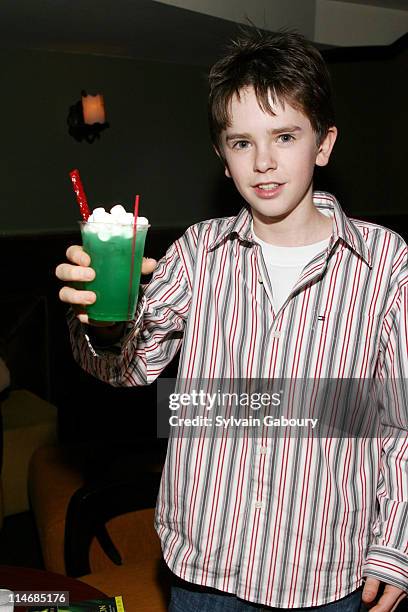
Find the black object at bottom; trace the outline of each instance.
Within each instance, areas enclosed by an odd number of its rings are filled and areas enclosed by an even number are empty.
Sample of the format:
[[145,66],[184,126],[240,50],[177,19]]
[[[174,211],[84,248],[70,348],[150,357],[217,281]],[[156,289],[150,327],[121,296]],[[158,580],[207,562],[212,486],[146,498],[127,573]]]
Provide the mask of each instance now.
[[68,506],[65,527],[65,561],[67,576],[78,577],[91,573],[89,557],[89,552],[92,539],[96,537],[105,553],[116,565],[121,565],[122,561],[119,553],[106,530],[105,523],[114,517],[122,514],[155,506],[160,483],[161,474],[157,472],[136,472],[134,477],[121,480],[94,484],[82,487],[75,492],[70,501]]

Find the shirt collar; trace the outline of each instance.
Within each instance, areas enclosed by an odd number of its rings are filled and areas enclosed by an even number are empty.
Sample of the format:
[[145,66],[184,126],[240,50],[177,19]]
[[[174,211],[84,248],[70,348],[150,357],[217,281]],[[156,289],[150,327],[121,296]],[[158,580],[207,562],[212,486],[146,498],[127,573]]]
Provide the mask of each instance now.
[[371,267],[371,255],[366,242],[361,232],[353,220],[347,217],[340,205],[334,196],[326,192],[316,191],[313,195],[313,202],[320,211],[328,210],[333,218],[333,231],[332,240],[329,246],[330,249],[340,240],[350,248],[358,255]]
[[236,237],[243,241],[254,245],[251,228],[252,215],[249,206],[245,205],[240,211],[236,217],[232,217],[228,219],[226,227],[224,229],[207,248],[208,252],[214,249],[227,239],[231,237]]
[[[313,200],[316,207],[323,212],[327,210],[333,219],[333,234],[329,246],[330,251],[340,239],[357,254],[371,267],[371,256],[367,244],[357,226],[346,216],[336,198],[327,192],[315,191],[313,195]],[[231,237],[236,237],[243,242],[254,244],[251,228],[252,215],[249,206],[245,205],[240,211],[236,217],[231,217],[228,221],[227,225],[220,235],[209,245],[208,250],[212,250],[219,246],[223,241]]]

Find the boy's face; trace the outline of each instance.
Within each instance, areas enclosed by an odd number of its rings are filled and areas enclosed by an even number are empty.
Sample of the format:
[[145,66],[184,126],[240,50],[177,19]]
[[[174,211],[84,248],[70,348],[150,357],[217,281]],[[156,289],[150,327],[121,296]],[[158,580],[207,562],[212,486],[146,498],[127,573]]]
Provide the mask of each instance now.
[[324,141],[318,147],[315,134],[308,117],[286,102],[284,106],[270,102],[276,116],[261,110],[252,87],[240,91],[240,99],[234,96],[231,103],[231,125],[221,134],[221,147],[225,162],[225,174],[232,178],[239,192],[251,207],[254,217],[266,221],[285,217],[300,205],[313,207],[312,192],[312,184],[314,165],[327,165],[337,132],[335,127],[331,128]]

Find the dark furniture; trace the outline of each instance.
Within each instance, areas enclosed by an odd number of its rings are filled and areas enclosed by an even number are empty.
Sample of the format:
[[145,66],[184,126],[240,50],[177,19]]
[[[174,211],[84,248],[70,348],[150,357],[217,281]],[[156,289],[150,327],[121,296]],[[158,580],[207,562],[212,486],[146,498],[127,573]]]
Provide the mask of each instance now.
[[[35,452],[31,461],[29,481],[30,495],[41,543],[45,566],[50,570],[68,573],[104,591],[111,596],[119,594],[123,595],[126,610],[142,612],[166,612],[172,576],[162,560],[160,541],[154,528],[154,507],[159,487],[162,465],[157,462],[156,454],[124,458],[123,463],[112,464],[107,472],[88,484],[81,483],[81,476],[68,449],[53,447],[42,447]],[[52,495],[46,493],[51,489]]]
[[[0,583],[3,588],[7,588],[14,592],[19,591],[33,592],[56,591],[69,591],[70,601],[77,601],[89,599],[99,599],[107,597],[105,593],[81,581],[51,572],[29,568],[2,565],[0,568]],[[26,606],[15,606],[14,610],[26,610]]]

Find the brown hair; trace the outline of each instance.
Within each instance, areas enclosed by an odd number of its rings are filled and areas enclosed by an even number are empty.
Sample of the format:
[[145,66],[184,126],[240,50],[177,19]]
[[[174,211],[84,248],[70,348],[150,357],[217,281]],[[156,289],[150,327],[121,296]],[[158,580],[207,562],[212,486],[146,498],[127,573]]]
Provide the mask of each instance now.
[[221,155],[220,138],[221,132],[230,125],[230,102],[235,93],[239,99],[240,90],[252,86],[261,108],[265,111],[274,114],[268,99],[269,94],[273,103],[286,101],[308,117],[316,136],[317,145],[323,140],[328,130],[335,122],[329,71],[319,51],[302,35],[293,31],[270,33],[261,32],[255,28],[247,28],[236,40],[232,41],[225,55],[211,67],[209,78],[209,117],[211,138],[216,149]]

